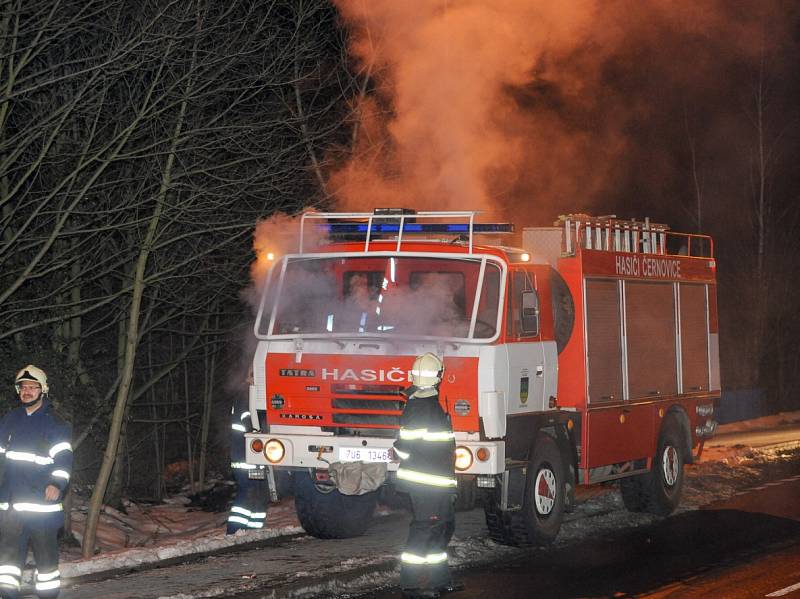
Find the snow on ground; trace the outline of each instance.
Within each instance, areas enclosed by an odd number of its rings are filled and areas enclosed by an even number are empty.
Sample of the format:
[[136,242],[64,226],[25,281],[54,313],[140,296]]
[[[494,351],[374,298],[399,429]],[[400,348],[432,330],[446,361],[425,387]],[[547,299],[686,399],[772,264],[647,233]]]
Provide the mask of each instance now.
[[[224,524],[228,513],[213,513],[190,509],[186,497],[177,497],[161,505],[145,506],[129,503],[125,514],[107,507],[102,516],[98,536],[102,553],[83,560],[76,548],[64,551],[60,568],[63,578],[75,578],[107,571],[122,570],[195,554],[211,553],[234,546],[303,532],[297,521],[292,500],[286,499],[269,507],[267,528],[229,536],[224,535]],[[780,458],[780,450],[754,450],[749,447],[724,442],[725,435],[746,431],[766,429],[800,423],[800,412],[793,412],[720,426],[717,439],[707,444],[699,463],[687,467],[687,478],[681,510],[690,510],[719,499],[725,499],[757,477],[759,463]],[[656,518],[646,514],[632,514],[624,510],[615,485],[609,484],[580,490],[577,509],[566,517],[556,544],[563,545],[572,543],[586,535],[589,528],[645,525]],[[474,523],[459,528],[451,546],[453,566],[495,560],[505,553],[512,554],[520,550],[497,545],[483,535],[481,518],[476,518]],[[355,571],[354,578],[348,582],[348,589],[380,586],[381,582],[390,580],[397,574],[385,565],[389,556],[380,555],[369,559],[356,558],[338,564],[337,568]],[[78,502],[72,512],[74,535],[81,540],[87,508]],[[319,571],[307,572],[297,571],[294,578],[318,578]],[[208,588],[202,596],[221,596]],[[333,592],[337,590],[329,587],[316,591]]]

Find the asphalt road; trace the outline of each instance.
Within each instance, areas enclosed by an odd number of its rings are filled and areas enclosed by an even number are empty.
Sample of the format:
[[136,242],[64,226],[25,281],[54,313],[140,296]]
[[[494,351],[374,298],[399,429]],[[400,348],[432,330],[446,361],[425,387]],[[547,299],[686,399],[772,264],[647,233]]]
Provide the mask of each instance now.
[[[789,480],[778,481],[700,510],[675,515],[654,525],[594,538],[567,548],[531,551],[523,559],[460,573],[465,590],[448,596],[454,599],[474,599],[499,596],[498,589],[502,589],[502,599],[624,597],[671,598],[710,598],[800,597],[800,479],[799,475]],[[361,598],[400,597],[400,592],[365,594]]]

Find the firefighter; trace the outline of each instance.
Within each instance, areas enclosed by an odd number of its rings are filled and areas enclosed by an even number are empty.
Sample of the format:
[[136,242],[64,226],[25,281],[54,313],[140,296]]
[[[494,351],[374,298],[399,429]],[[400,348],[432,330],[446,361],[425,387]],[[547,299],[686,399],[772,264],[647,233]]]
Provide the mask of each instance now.
[[434,598],[461,587],[454,584],[450,574],[447,555],[447,547],[454,531],[455,521],[454,506],[457,482],[455,478],[454,463],[455,440],[449,417],[440,405],[438,389],[444,369],[442,361],[431,352],[417,357],[412,368],[412,385],[406,391],[408,399],[400,419],[399,439],[394,443],[394,450],[400,461],[397,473],[398,489],[409,494],[412,506],[412,517],[407,544],[401,558],[400,585],[405,597]]
[[[268,495],[265,467],[246,463],[245,458],[245,432],[252,429],[250,412],[245,398],[232,407],[230,452],[231,460],[231,466],[237,486],[237,490],[227,523],[226,534],[234,534],[239,530],[254,530],[263,528],[266,517],[266,506]],[[250,471],[255,471],[260,478],[250,478]]]
[[3,457],[3,479],[0,485],[0,597],[18,598],[22,572],[30,542],[36,563],[35,592],[39,598],[55,598],[59,594],[60,586],[58,532],[63,524],[63,507],[61,502],[70,478],[72,466],[71,428],[56,416],[47,398],[49,389],[45,372],[33,365],[28,365],[15,376],[15,387],[22,405],[8,413],[0,422],[0,453]]

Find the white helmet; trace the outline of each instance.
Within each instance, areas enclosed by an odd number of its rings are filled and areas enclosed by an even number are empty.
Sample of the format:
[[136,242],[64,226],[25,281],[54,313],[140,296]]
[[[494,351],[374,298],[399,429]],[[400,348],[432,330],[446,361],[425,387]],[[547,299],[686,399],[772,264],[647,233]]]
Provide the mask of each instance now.
[[45,372],[39,368],[33,365],[28,365],[18,372],[15,379],[15,386],[19,394],[20,388],[20,383],[23,381],[31,381],[39,383],[42,390],[42,394],[47,394],[49,391],[49,387],[47,381],[47,376]]
[[411,371],[413,385],[421,389],[430,388],[434,387],[441,382],[444,369],[443,363],[435,354],[428,352],[416,358]]

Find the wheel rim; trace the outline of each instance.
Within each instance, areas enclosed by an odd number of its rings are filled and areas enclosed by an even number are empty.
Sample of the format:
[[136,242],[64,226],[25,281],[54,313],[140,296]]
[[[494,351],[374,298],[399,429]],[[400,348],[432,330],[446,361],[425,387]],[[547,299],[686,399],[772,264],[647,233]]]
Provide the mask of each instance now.
[[539,514],[546,516],[552,512],[555,504],[557,487],[556,484],[556,478],[553,471],[548,468],[542,468],[538,473],[536,478],[534,494],[536,509]]
[[662,470],[665,483],[670,487],[675,485],[678,479],[679,469],[679,455],[677,449],[673,446],[669,445],[664,448],[662,456]]

